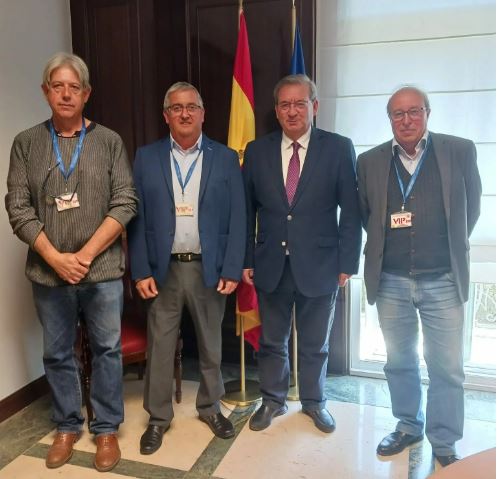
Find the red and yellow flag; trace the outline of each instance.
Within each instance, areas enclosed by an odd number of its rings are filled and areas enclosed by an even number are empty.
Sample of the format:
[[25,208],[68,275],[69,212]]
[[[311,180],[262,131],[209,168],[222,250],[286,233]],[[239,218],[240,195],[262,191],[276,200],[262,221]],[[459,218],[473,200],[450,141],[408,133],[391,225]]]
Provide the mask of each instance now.
[[[255,138],[254,98],[250,54],[246,25],[243,10],[240,8],[239,21],[239,33],[234,68],[228,139],[228,146],[238,152],[241,166],[243,163],[243,155],[247,143]],[[237,290],[237,334],[241,333],[239,317],[243,316],[245,338],[257,351],[259,348],[260,323],[256,293],[254,288],[240,281]]]

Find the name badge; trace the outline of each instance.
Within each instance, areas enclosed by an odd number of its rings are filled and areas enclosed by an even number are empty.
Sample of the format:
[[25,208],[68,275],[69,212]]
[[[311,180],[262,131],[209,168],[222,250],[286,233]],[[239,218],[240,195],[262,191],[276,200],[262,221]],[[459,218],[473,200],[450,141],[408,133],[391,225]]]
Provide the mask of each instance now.
[[392,229],[403,228],[407,228],[412,226],[412,214],[409,212],[401,211],[403,212],[393,213],[391,216],[391,227]]
[[176,211],[176,216],[193,216],[194,212],[193,205],[188,203],[180,203],[175,205]]
[[73,193],[68,193],[55,198],[58,213],[59,212],[80,207],[80,205],[76,191]]

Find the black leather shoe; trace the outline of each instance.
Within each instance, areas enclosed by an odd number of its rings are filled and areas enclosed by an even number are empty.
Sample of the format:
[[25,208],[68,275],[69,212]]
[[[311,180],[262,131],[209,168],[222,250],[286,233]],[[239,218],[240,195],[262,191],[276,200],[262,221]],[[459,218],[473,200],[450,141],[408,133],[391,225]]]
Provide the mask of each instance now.
[[302,412],[312,418],[316,427],[323,432],[330,433],[334,431],[336,427],[336,424],[334,419],[327,409],[323,408],[318,410],[312,410],[302,409]]
[[199,419],[207,424],[215,435],[220,438],[225,439],[232,438],[235,434],[235,430],[233,425],[230,420],[225,417],[220,413],[209,416],[199,416]]
[[460,457],[456,455],[452,455],[442,456],[434,454],[435,457],[438,461],[442,467],[445,467],[461,459],[460,458]]
[[142,436],[140,440],[140,453],[144,455],[148,455],[153,453],[157,451],[160,447],[162,443],[162,439],[165,432],[167,431],[168,427],[161,426],[149,424],[146,430]]
[[254,415],[250,418],[249,423],[249,427],[251,430],[258,431],[266,429],[271,423],[273,418],[285,414],[289,408],[285,405],[278,407],[272,407],[263,404],[259,408]]
[[424,436],[422,434],[418,436],[411,435],[400,431],[395,431],[384,438],[380,443],[377,448],[377,454],[383,456],[388,456],[396,454],[401,452],[408,446],[422,440]]

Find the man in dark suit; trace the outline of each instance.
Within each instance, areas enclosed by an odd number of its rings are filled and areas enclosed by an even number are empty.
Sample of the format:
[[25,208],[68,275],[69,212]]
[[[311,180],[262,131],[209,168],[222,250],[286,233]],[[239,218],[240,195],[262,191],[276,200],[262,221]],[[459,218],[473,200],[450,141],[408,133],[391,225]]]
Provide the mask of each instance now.
[[237,154],[223,145],[209,139],[202,131],[204,116],[203,102],[196,88],[184,81],[171,86],[165,95],[164,106],[164,117],[170,128],[170,137],[138,149],[134,165],[134,179],[140,202],[138,216],[128,229],[131,269],[139,295],[150,302],[148,312],[148,344],[144,407],[150,415],[149,424],[141,439],[140,450],[142,454],[151,454],[158,449],[173,417],[172,392],[175,347],[184,303],[188,307],[195,327],[199,351],[200,381],[196,404],[200,419],[207,423],[216,436],[226,438],[234,436],[234,428],[230,421],[221,414],[219,400],[225,394],[220,370],[221,358],[221,326],[225,307],[226,295],[234,291],[241,276],[246,235],[246,222],[243,184]]
[[386,108],[395,138],[359,156],[358,163],[358,177],[361,212],[367,235],[365,251],[365,280],[369,304],[376,302],[387,351],[387,362],[384,369],[391,394],[393,415],[399,420],[395,431],[384,438],[378,446],[377,453],[382,456],[392,455],[423,439],[424,418],[418,352],[418,313],[423,327],[424,356],[430,380],[426,412],[426,433],[438,461],[444,466],[456,461],[455,442],[463,436],[464,411],[463,328],[464,318],[463,303],[468,300],[469,278],[469,238],[480,213],[481,183],[477,167],[475,146],[470,140],[434,133],[427,130],[430,107],[427,95],[415,87],[402,87],[390,99]]
[[350,139],[314,128],[311,123],[319,108],[315,84],[306,75],[291,75],[280,80],[274,91],[276,115],[282,129],[249,144],[245,152],[243,173],[246,193],[248,224],[247,247],[243,280],[256,286],[262,325],[259,359],[262,405],[249,421],[251,430],[262,430],[269,426],[273,418],[287,412],[286,400],[289,384],[288,340],[291,328],[292,309],[295,304],[300,366],[300,385],[299,392],[303,412],[310,416],[318,429],[329,433],[335,429],[335,421],[326,408],[324,389],[328,356],[328,343],[338,285],[343,286],[351,275],[357,272],[361,240],[361,230],[355,171],[355,153]]

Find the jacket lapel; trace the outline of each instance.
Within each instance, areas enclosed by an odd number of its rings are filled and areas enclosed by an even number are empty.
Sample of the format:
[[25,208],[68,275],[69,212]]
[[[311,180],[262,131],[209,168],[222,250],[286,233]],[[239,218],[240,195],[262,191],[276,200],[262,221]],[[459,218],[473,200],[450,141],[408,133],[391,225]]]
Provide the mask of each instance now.
[[380,211],[383,211],[382,218],[382,226],[384,230],[386,225],[387,205],[387,200],[388,184],[392,158],[392,141],[383,144],[380,150],[380,156],[374,166],[376,173],[378,193],[379,191]]
[[276,187],[283,202],[288,203],[282,169],[281,145],[282,135],[281,131],[280,131],[273,134],[270,138],[270,149],[268,157],[268,181]]
[[289,206],[293,208],[298,201],[310,178],[319,158],[322,145],[321,144],[321,135],[312,127],[310,138],[308,145],[308,149],[302,169],[294,199],[292,205]]
[[444,207],[447,221],[450,219],[450,187],[451,169],[449,145],[441,138],[436,134],[430,133],[431,138],[437,163],[440,171],[442,191]]
[[164,140],[165,141],[160,142],[158,147],[157,158],[160,164],[160,168],[163,174],[170,196],[174,201],[174,192],[172,182],[170,151],[171,146],[169,137]]
[[204,134],[202,136],[202,144],[201,146],[203,154],[202,159],[202,167],[200,184],[199,199],[199,204],[201,202],[206,189],[207,181],[211,170],[213,159],[213,145],[211,140]]

